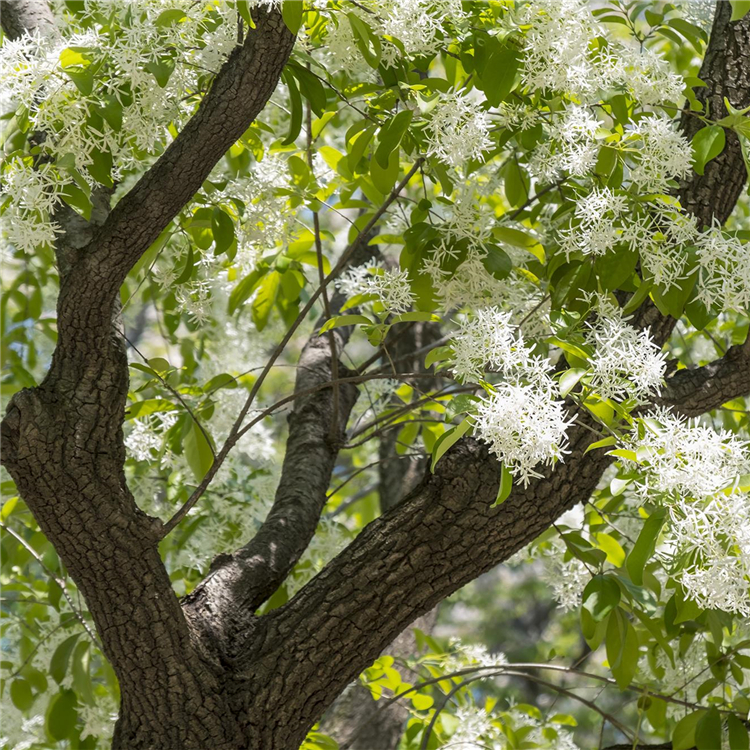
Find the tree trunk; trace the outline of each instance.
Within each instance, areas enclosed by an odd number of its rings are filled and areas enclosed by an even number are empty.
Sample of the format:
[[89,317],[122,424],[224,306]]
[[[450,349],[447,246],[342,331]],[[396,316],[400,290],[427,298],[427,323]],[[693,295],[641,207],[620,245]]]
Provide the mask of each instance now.
[[[128,385],[126,356],[113,324],[119,287],[132,266],[197,191],[216,163],[258,115],[276,85],[295,41],[277,9],[255,8],[255,27],[219,72],[196,115],[139,182],[92,233],[90,242],[61,255],[61,289],[58,304],[58,343],[48,375],[40,386],[14,395],[2,424],[3,460],[24,499],[83,594],[120,683],[122,702],[114,739],[115,750],[293,750],[346,686],[416,619],[466,583],[501,562],[546,530],[565,510],[588,498],[612,459],[601,451],[585,452],[593,440],[587,415],[578,412],[565,462],[545,469],[542,478],[515,488],[503,504],[494,508],[501,466],[482,443],[464,438],[442,457],[434,475],[426,472],[408,496],[377,519],[287,604],[259,618],[254,611],[283,580],[315,530],[337,449],[334,439],[320,450],[313,483],[291,458],[286,464],[267,531],[233,554],[220,556],[195,596],[178,602],[157,550],[164,526],[139,510],[125,482],[122,425]],[[750,17],[730,24],[731,5],[719,3],[702,76],[711,102],[727,96],[737,108],[750,104]],[[727,219],[745,181],[745,170],[735,137],[730,134],[725,152],[707,165],[703,177],[682,185],[682,201],[704,221]],[[700,409],[710,409],[747,392],[750,344],[732,349],[721,365],[677,374],[667,391]],[[297,435],[289,444],[304,449],[306,436],[331,436],[331,387],[314,399],[298,397],[290,427]],[[646,303],[636,318],[663,344],[674,322]],[[330,353],[318,339],[307,351],[315,365],[312,376],[330,380]],[[355,396],[341,396],[340,420]]]

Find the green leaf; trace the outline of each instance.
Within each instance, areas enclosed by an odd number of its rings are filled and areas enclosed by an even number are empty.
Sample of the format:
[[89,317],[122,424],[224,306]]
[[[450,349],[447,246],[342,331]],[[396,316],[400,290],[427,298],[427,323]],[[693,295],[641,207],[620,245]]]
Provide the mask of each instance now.
[[638,460],[636,452],[628,449],[616,449],[609,452],[608,454],[619,458],[623,458],[632,461],[636,461]]
[[162,357],[151,357],[148,361],[151,368],[158,374],[163,375],[172,369],[172,367],[168,360]]
[[281,4],[282,17],[287,27],[293,34],[297,34],[302,24],[303,13],[304,9],[302,0],[287,0]]
[[135,419],[152,414],[176,410],[178,407],[170,401],[163,399],[145,399],[147,400],[138,401],[128,406],[125,417],[126,420]]
[[678,596],[677,603],[677,613],[674,619],[674,624],[679,624],[693,620],[695,620],[702,615],[703,609],[692,599],[680,599]]
[[100,114],[115,132],[120,132],[122,128],[123,114],[123,107],[116,97],[110,94],[105,94],[101,96],[101,104],[95,108],[97,113]]
[[77,632],[59,644],[51,658],[49,671],[51,676],[58,684],[62,682],[66,674],[70,657],[81,634]]
[[520,230],[507,227],[495,227],[493,230],[493,235],[498,241],[503,242],[512,246],[521,248],[526,250],[536,257],[541,263],[545,263],[545,256],[544,249],[538,239]]
[[655,549],[656,541],[666,516],[666,509],[658,508],[645,522],[634,545],[629,554],[626,561],[626,568],[632,581],[639,586],[643,584],[643,573],[645,566]]
[[704,174],[705,165],[711,160],[721,154],[725,146],[726,140],[724,128],[718,125],[711,125],[702,128],[693,136],[692,144],[694,159],[694,168],[697,174],[702,175]]
[[257,286],[269,270],[269,266],[262,263],[247,276],[240,281],[230,294],[228,304],[228,312],[231,315],[249,298]]
[[695,288],[693,291],[693,299],[688,300],[684,310],[687,317],[691,324],[698,330],[702,330],[717,317],[717,314],[708,309],[703,302],[695,297]]
[[90,222],[93,205],[87,194],[73,183],[66,183],[61,192],[61,196],[65,203],[78,212],[85,220]]
[[383,168],[376,159],[370,163],[370,175],[373,183],[376,189],[385,195],[389,194],[395,184],[399,174],[400,169],[399,150],[397,149],[390,154],[387,168]]
[[241,17],[251,30],[255,28],[255,24],[250,11],[250,5],[247,0],[237,0],[237,10]]
[[495,507],[502,504],[509,496],[512,490],[512,475],[504,463],[501,467],[501,477],[497,495],[495,500],[491,507]]
[[424,364],[427,369],[436,362],[443,361],[453,356],[453,350],[450,345],[436,347],[427,353]]
[[218,207],[214,207],[212,215],[211,224],[212,233],[215,244],[215,253],[220,254],[226,251],[231,245],[235,238],[235,234],[234,223],[231,217],[222,209]]
[[357,45],[364,58],[371,67],[375,68],[379,65],[382,51],[382,45],[379,37],[364,20],[353,13],[346,13]]
[[559,389],[561,397],[566,397],[580,380],[589,370],[582,368],[573,368],[564,372],[559,382]]
[[609,436],[611,437],[604,438],[589,445],[583,453],[587,453],[598,448],[610,446],[616,444],[617,440],[614,436]]
[[185,12],[179,9],[167,9],[160,14],[154,22],[156,27],[166,27],[174,24],[188,17]]
[[729,743],[730,750],[750,750],[750,734],[743,722],[734,715],[730,715],[727,720]]
[[59,58],[61,67],[65,70],[72,67],[76,68],[89,66],[91,62],[92,49],[87,47],[74,46],[63,49],[60,53]]
[[113,187],[113,182],[111,176],[111,172],[113,164],[113,159],[112,155],[109,151],[104,152],[95,148],[91,150],[92,162],[87,165],[87,169],[97,182],[108,187]]
[[636,310],[648,296],[653,286],[652,282],[648,282],[643,281],[633,295],[628,301],[623,309],[623,314],[628,315]]
[[729,0],[732,8],[732,15],[730,19],[730,22],[740,21],[750,10],[750,0]]
[[326,93],[322,83],[313,73],[306,68],[296,63],[291,62],[287,64],[287,68],[297,80],[299,84],[299,91],[310,103],[312,111],[319,117],[324,115],[326,108]]
[[361,324],[373,325],[373,321],[363,315],[355,314],[335,316],[324,323],[319,332],[321,334],[332,329],[345,326]]
[[391,153],[398,148],[404,135],[407,131],[412,120],[413,114],[412,110],[403,110],[397,114],[379,131],[378,136],[379,145],[375,153],[375,158],[383,169],[387,169],[389,165]]
[[675,727],[672,736],[672,750],[689,750],[695,746],[695,737],[697,725],[705,711],[695,711],[681,719]]
[[91,94],[93,90],[94,78],[93,73],[89,68],[91,61],[91,56],[92,50],[85,47],[70,47],[62,50],[59,56],[61,67],[63,71],[71,80],[79,90],[82,93],[87,96]]
[[462,422],[443,433],[437,440],[433,449],[432,455],[431,472],[434,472],[436,464],[447,451],[451,447],[464,435],[468,432],[471,427],[471,423],[468,416]]
[[191,469],[198,483],[202,480],[213,464],[213,457],[211,446],[203,432],[195,421],[191,418],[188,422],[188,430],[184,440],[184,449],[186,458]]
[[625,553],[622,547],[617,540],[609,534],[600,532],[593,535],[597,543],[597,546],[605,552],[607,557],[607,561],[616,567],[620,568],[625,560]]
[[77,701],[75,693],[71,690],[61,690],[50,702],[46,717],[46,725],[47,731],[53,739],[59,741],[64,740],[71,736],[75,728],[77,717],[76,707]]
[[175,61],[170,58],[162,58],[162,59],[149,62],[144,66],[146,70],[152,74],[161,88],[165,88],[174,69],[175,65]]
[[605,290],[616,290],[633,275],[639,258],[637,250],[632,250],[624,247],[595,259],[594,270],[597,277]]
[[559,535],[565,545],[567,550],[572,556],[593,567],[597,567],[606,560],[606,554],[601,550],[595,548],[579,533],[574,531],[570,531]]
[[491,275],[500,280],[507,278],[512,269],[512,261],[506,252],[500,248],[494,245],[485,245],[486,254],[482,259],[482,263],[485,268]]
[[259,285],[257,294],[252,304],[252,317],[258,331],[262,331],[267,324],[271,309],[277,298],[281,279],[281,274],[277,271],[273,271],[265,276]]
[[512,89],[514,84],[519,65],[519,51],[511,45],[506,45],[495,37],[486,37],[477,37],[475,45],[475,55],[479,76],[477,87],[485,93],[488,101],[493,107],[497,107],[508,95]]
[[228,373],[222,373],[210,379],[203,387],[204,393],[209,394],[222,388],[235,389],[238,385],[237,378]]
[[508,163],[505,169],[505,176],[504,187],[506,198],[511,206],[516,207],[524,203],[529,198],[529,182],[528,175],[518,163],[516,159],[511,159]]
[[622,690],[626,689],[632,682],[636,672],[639,655],[637,633],[621,609],[617,608],[611,614],[608,624],[606,638],[606,647],[607,657],[613,677]]
[[289,94],[289,104],[291,111],[289,130],[286,138],[281,144],[285,146],[293,145],[301,130],[303,115],[303,111],[301,95],[294,76],[286,68],[282,74],[282,79],[287,86]]
[[191,278],[195,265],[195,261],[192,244],[189,244],[185,264],[182,271],[173,283],[177,285],[185,283]]
[[84,702],[90,705],[94,705],[95,701],[90,674],[90,645],[89,641],[80,641],[77,645],[72,657],[71,658],[71,669],[73,676],[73,686],[79,698]]
[[434,703],[434,699],[432,697],[425,695],[417,694],[412,695],[411,700],[412,704],[416,710],[425,711],[431,707]]
[[407,322],[440,322],[440,317],[431,312],[411,311],[395,316],[392,320],[392,324]]
[[616,581],[611,576],[597,575],[585,586],[582,597],[582,605],[590,614],[594,622],[600,622],[612,612],[619,604],[621,597],[621,590]]
[[12,681],[10,688],[10,695],[13,705],[21,711],[26,711],[30,708],[34,701],[34,695],[28,682],[24,679],[17,678]]

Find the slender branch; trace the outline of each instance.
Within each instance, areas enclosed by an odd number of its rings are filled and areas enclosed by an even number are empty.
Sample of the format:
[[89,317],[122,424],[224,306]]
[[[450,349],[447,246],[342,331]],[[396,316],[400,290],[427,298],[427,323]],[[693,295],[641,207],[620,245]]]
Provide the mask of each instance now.
[[14,530],[0,521],[0,528],[15,538],[32,556],[35,560],[45,571],[48,575],[60,588],[64,597],[89,637],[97,646],[102,651],[102,647],[98,639],[86,622],[82,614],[75,605],[68,591],[66,581],[62,578],[58,576],[46,566],[41,557],[31,545],[19,534]]
[[[323,286],[325,280],[324,261],[322,246],[319,213],[316,209],[313,213],[314,238],[319,279],[319,285],[323,288],[322,295],[325,318],[327,322],[332,317],[330,304],[327,290]],[[333,381],[337,381],[339,376],[338,369],[338,355],[334,330],[328,330],[327,335],[330,350],[331,376]],[[338,423],[339,399],[339,385],[333,385],[333,395],[329,439],[334,441]],[[306,107],[307,131],[307,158],[309,169],[313,172],[312,139],[312,124],[311,107],[308,101]],[[306,68],[310,71],[309,62]]]
[[[269,373],[293,336],[322,293],[346,266],[363,241],[416,172],[422,161],[420,157],[406,175],[392,191],[364,228],[343,252],[341,257],[336,265],[312,295],[270,356],[258,378],[254,383],[248,396],[233,425],[225,442],[208,472],[181,510],[166,523],[162,532],[162,537],[167,535],[182,519],[195,504],[208,486],[239,438],[258,421],[257,419],[243,429],[242,424],[257,394]],[[355,381],[338,378],[337,383]],[[326,386],[335,384],[330,380]],[[290,396],[284,403],[294,398]]]
[[[239,439],[261,421],[282,407],[303,397],[312,395],[331,388],[336,385],[348,384],[355,385],[370,380],[384,379],[385,375],[376,373],[341,377],[336,381],[326,380],[313,386],[299,390],[277,401],[262,411],[234,435],[229,450],[233,447]],[[183,505],[163,527],[162,532],[162,538],[170,533],[196,504],[211,482],[206,479],[210,474],[212,478],[218,469],[216,465],[221,458],[222,453],[220,453],[217,460],[201,482]],[[419,376],[419,373],[408,373],[402,376],[406,378]],[[228,445],[228,441],[221,450],[224,451]],[[228,449],[224,457],[229,453]]]
[[[180,403],[201,432],[208,445],[214,460],[216,460],[216,453],[211,439],[209,433],[179,392],[168,383],[159,373],[154,370],[154,373],[162,386],[172,394]],[[123,330],[120,333],[129,346],[148,364],[148,359],[125,334]]]

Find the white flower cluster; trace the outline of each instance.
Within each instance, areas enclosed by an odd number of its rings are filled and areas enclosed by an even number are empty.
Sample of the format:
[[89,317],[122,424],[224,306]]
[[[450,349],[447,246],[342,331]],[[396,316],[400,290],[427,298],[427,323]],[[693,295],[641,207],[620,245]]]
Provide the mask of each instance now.
[[519,23],[532,23],[525,39],[523,73],[523,83],[533,90],[551,89],[586,96],[599,87],[597,68],[593,63],[588,41],[597,35],[597,28],[587,4],[581,0],[535,0],[522,7]]
[[489,397],[480,399],[475,417],[475,432],[491,446],[491,450],[513,475],[519,477],[525,485],[533,478],[543,476],[533,469],[540,464],[549,465],[563,458],[567,429],[572,421],[567,419],[563,402],[554,399],[552,392],[541,390],[535,385],[525,385],[514,383],[504,383],[497,386]]
[[506,373],[524,373],[532,361],[531,350],[516,333],[514,328],[510,323],[510,314],[493,307],[477,310],[475,314],[459,324],[459,331],[453,338],[452,344],[454,353],[453,375],[460,383],[484,381],[484,373],[487,368]]
[[236,227],[238,248],[235,263],[247,272],[254,269],[258,261],[269,249],[286,245],[290,240],[296,219],[285,195],[279,193],[280,189],[290,189],[290,180],[286,156],[281,153],[268,153],[259,161],[254,163],[247,177],[233,180],[221,194],[227,204],[231,199],[240,199],[244,205],[244,211]]
[[699,265],[698,297],[708,307],[719,307],[722,311],[733,310],[740,312],[746,311],[750,305],[750,247],[747,242],[743,242],[736,236],[723,233],[719,227],[714,227],[700,234],[696,242]]
[[495,666],[500,667],[507,665],[508,661],[506,655],[501,652],[490,653],[485,645],[466,643],[457,638],[452,638],[449,643],[449,653],[442,663],[446,673],[459,671],[471,666],[491,667]]
[[750,500],[747,495],[736,493],[727,496],[718,495],[703,503],[682,500],[670,507],[670,530],[666,541],[673,549],[673,554],[684,561],[679,568],[676,576],[683,586],[687,595],[702,607],[737,613],[745,617],[750,616]]
[[483,160],[483,152],[491,148],[492,142],[489,137],[489,118],[478,102],[472,100],[469,95],[454,92],[440,93],[437,101],[429,116],[428,131],[428,156],[435,156],[444,163],[455,168],[460,168],[469,160]]
[[472,750],[479,747],[488,747],[488,743],[502,736],[498,728],[493,725],[490,717],[485,710],[472,705],[458,707],[455,717],[458,721],[458,726],[450,739],[449,746],[463,750]]
[[639,241],[635,246],[640,252],[640,256],[643,267],[653,276],[655,282],[667,288],[679,285],[687,276],[688,246],[694,244],[698,237],[697,221],[693,216],[683,213],[678,206],[662,199],[646,204],[653,220],[649,224],[646,219],[640,222],[641,227],[638,232],[632,232],[633,238]]
[[497,110],[497,114],[495,118],[495,123],[506,128],[517,129],[523,131],[533,127],[540,121],[540,114],[538,110],[524,103],[506,102],[501,102]]
[[368,288],[370,293],[374,294],[388,313],[398,315],[407,312],[415,301],[415,296],[411,290],[408,271],[396,268],[385,270],[368,279]]
[[553,597],[563,611],[574,611],[580,606],[583,591],[591,578],[591,573],[582,561],[574,557],[565,561],[565,550],[561,542],[559,546],[554,546],[541,557],[544,568],[540,578],[551,588]]
[[364,295],[372,295],[383,307],[387,313],[398,315],[408,311],[415,301],[415,297],[411,289],[408,271],[397,268],[385,269],[378,263],[368,263],[361,266],[350,268],[336,281],[337,288],[349,297]]
[[[426,55],[437,52],[443,42],[445,23],[449,22],[455,26],[460,25],[465,17],[460,0],[375,0],[376,11],[382,19],[380,30],[382,34],[394,37],[400,41],[407,57]],[[392,59],[402,56],[395,45],[388,43],[383,53]]]
[[577,105],[569,105],[561,113],[556,113],[547,129],[549,139],[540,144],[534,151],[530,164],[531,171],[542,181],[551,181],[557,178],[562,171],[581,178],[592,171],[596,163],[598,152],[598,144],[595,138],[600,123],[588,108]]
[[596,321],[587,324],[586,343],[594,347],[594,353],[590,360],[592,369],[589,379],[589,386],[603,399],[611,398],[622,400],[629,398],[637,402],[644,403],[660,392],[666,366],[665,355],[652,340],[648,330],[638,330],[629,325],[618,307],[601,298],[596,305]]
[[681,100],[685,83],[682,77],[671,70],[667,61],[643,45],[636,47],[629,47],[618,45],[613,63],[614,75],[629,94],[644,106],[651,106],[667,102],[677,102]]
[[616,88],[625,91],[646,106],[670,102],[674,103],[680,100],[684,84],[682,77],[671,71],[667,62],[644,46],[628,46],[619,42],[611,42],[602,49],[593,41],[602,34],[602,30],[593,17],[590,5],[583,0],[533,0],[522,7],[518,20],[519,24],[532,24],[525,38],[523,76],[524,83],[533,90],[551,90],[566,93],[581,101],[594,101],[601,90]]
[[[236,43],[236,10],[223,3],[209,3],[196,10],[190,0],[171,0],[168,8],[184,12],[181,21],[167,24],[155,22],[166,8],[162,0],[144,0],[127,13],[116,3],[106,3],[113,18],[120,14],[124,26],[117,33],[101,32],[97,28],[76,28],[72,16],[66,26],[69,35],[25,35],[16,40],[4,39],[0,52],[0,86],[3,108],[26,108],[30,131],[43,133],[42,151],[53,162],[67,164],[64,169],[49,162],[32,178],[30,165],[12,159],[8,180],[23,186],[20,194],[8,187],[12,202],[5,215],[8,240],[24,252],[54,240],[56,228],[49,218],[63,186],[74,181],[73,168],[92,186],[96,183],[88,170],[98,153],[112,154],[112,179],[118,180],[129,170],[142,171],[146,164],[143,153],[156,154],[169,137],[168,128],[171,122],[181,122],[192,113],[194,105],[183,101],[185,91],[196,90],[199,71],[217,70]],[[106,88],[98,86],[93,94],[82,94],[61,65],[65,62],[108,77]],[[152,71],[160,64],[160,55],[177,50],[175,69],[163,88],[157,84]],[[102,119],[99,113],[110,105],[113,115]],[[91,117],[99,117],[102,125],[92,126]],[[123,125],[116,130],[111,123],[119,119]]]
[[575,222],[559,232],[559,242],[568,259],[573,252],[580,251],[585,254],[602,255],[612,251],[617,243],[622,241],[628,215],[628,202],[625,195],[617,195],[610,188],[593,188],[593,189],[576,202],[574,213]]
[[137,461],[153,461],[162,448],[164,441],[164,433],[177,422],[177,412],[165,412],[160,414],[133,420],[131,429],[124,441],[125,446],[128,451]]
[[513,722],[513,729],[519,734],[521,729],[532,728],[532,731],[524,732],[525,741],[535,747],[544,748],[551,750],[580,750],[569,732],[561,729],[559,724],[553,721],[542,720],[540,712],[532,713],[529,705],[513,705],[508,712]]
[[526,483],[533,477],[541,476],[533,468],[541,463],[549,464],[562,459],[567,429],[571,422],[567,420],[563,402],[555,398],[557,387],[549,374],[551,364],[544,358],[532,355],[532,351],[509,323],[510,315],[496,308],[479,309],[473,318],[463,322],[453,341],[454,357],[454,375],[460,382],[483,381],[486,366],[503,374],[505,381],[492,387],[490,394],[478,400],[474,426],[476,434],[491,445],[491,449],[513,474]]
[[[403,56],[412,57],[433,54],[438,51],[443,42],[446,32],[445,27],[447,22],[456,27],[461,26],[466,16],[459,0],[365,0],[350,10],[372,27],[376,35],[396,38],[400,44],[395,44],[388,38],[381,39],[383,63],[390,66]],[[336,68],[345,70],[355,76],[371,76],[372,70],[364,59],[359,49],[349,20],[342,13],[332,13],[327,28],[326,46],[329,59],[335,62]]]
[[636,163],[629,174],[632,182],[645,192],[668,192],[670,180],[687,177],[691,173],[693,156],[690,143],[677,129],[675,121],[664,116],[650,115],[640,120],[633,128],[631,138],[639,146]]
[[719,431],[700,424],[698,420],[689,420],[665,408],[659,408],[648,413],[640,423],[642,428],[640,434],[633,435],[624,445],[646,457],[647,466],[639,485],[639,490],[643,497],[652,497],[654,492],[676,501],[686,496],[696,499],[709,497],[734,486],[740,476],[750,473],[750,443],[727,431]]

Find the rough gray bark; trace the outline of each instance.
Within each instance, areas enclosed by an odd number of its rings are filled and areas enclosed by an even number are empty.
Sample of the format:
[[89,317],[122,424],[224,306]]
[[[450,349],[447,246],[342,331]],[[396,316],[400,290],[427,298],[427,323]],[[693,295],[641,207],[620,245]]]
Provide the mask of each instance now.
[[[442,458],[435,475],[426,474],[406,499],[380,517],[287,604],[260,618],[253,611],[306,541],[332,455],[310,436],[329,434],[305,422],[309,416],[327,424],[331,416],[323,402],[300,400],[294,410],[301,437],[291,453],[314,449],[322,464],[313,490],[292,462],[285,469],[290,484],[277,495],[278,509],[263,536],[240,552],[218,559],[213,572],[240,567],[239,576],[212,575],[200,590],[211,594],[178,602],[157,552],[162,524],[140,512],[125,482],[121,421],[127,389],[127,364],[122,344],[111,328],[119,285],[130,267],[199,188],[212,167],[257,115],[276,85],[294,41],[277,10],[258,10],[256,27],[222,69],[198,113],[149,172],[75,252],[63,272],[58,309],[59,341],[48,376],[39,387],[15,395],[2,424],[3,460],[24,499],[84,595],[121,686],[122,704],[114,741],[115,749],[189,750],[193,748],[285,750],[296,747],[334,699],[409,624],[455,590],[503,560],[541,533],[566,509],[588,498],[610,460],[601,450],[583,454],[593,437],[581,424],[570,429],[570,455],[526,487],[517,486],[502,506],[491,509],[499,479],[499,466],[484,445],[467,438]],[[711,101],[728,95],[737,107],[750,103],[750,18],[729,24],[729,3],[719,3],[703,74]],[[682,201],[702,219],[727,219],[746,175],[738,150],[730,147],[721,157],[709,163],[705,175],[682,186]],[[747,377],[728,376],[747,355],[745,349],[688,376],[676,373],[669,387],[694,410],[720,405],[722,400],[747,393]],[[663,343],[674,323],[646,304],[636,317]],[[326,371],[326,351],[313,342],[306,353],[318,374]],[[286,549],[280,566],[267,557],[273,549]],[[708,386],[711,375],[721,387]]]
[[744,344],[731,347],[722,358],[701,367],[679,370],[668,379],[667,384],[659,399],[659,403],[669,406],[687,416],[696,416],[716,408],[738,396],[750,393],[750,336]]
[[36,31],[43,36],[55,30],[55,21],[54,16],[46,0],[3,0],[0,4],[0,23],[4,32],[12,39],[16,39],[27,30]]

